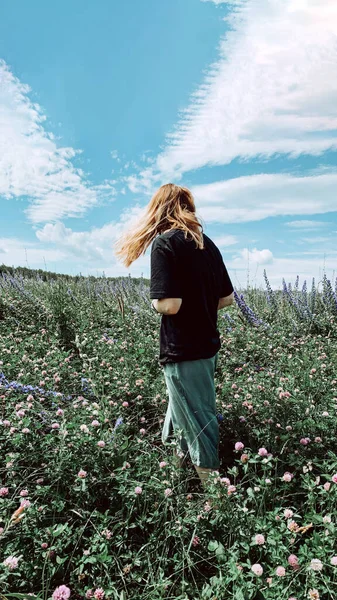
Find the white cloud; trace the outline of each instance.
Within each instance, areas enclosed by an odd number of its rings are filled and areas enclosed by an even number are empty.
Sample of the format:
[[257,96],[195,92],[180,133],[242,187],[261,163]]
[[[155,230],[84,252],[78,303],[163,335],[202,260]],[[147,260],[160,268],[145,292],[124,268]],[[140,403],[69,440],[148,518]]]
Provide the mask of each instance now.
[[242,177],[193,187],[192,190],[195,198],[197,211],[206,222],[238,223],[243,222],[256,221],[270,217],[289,215],[310,215],[331,212],[336,210],[337,172],[313,176],[297,177],[286,174],[265,174]]
[[291,221],[284,224],[288,226],[295,229],[314,229],[318,228],[322,226],[326,226],[327,222],[322,221],[306,220],[298,220],[294,221]]
[[[116,263],[116,259],[113,253],[112,245],[117,238],[127,229],[137,222],[143,215],[145,208],[135,204],[135,206],[125,209],[120,216],[120,220],[108,223],[99,228],[95,227],[89,231],[74,231],[70,228],[68,228],[61,222],[45,224],[43,228],[36,231],[36,236],[41,242],[55,244],[65,252],[69,257],[90,261],[88,262],[96,261],[99,265],[108,260],[112,263]],[[123,266],[125,274],[128,272]]]
[[247,261],[261,265],[269,264],[273,262],[273,253],[268,249],[259,250],[255,248],[251,251],[247,248],[245,248],[240,251],[238,256],[234,257],[233,264],[241,262],[241,259],[247,260]]
[[90,208],[102,200],[111,199],[115,192],[111,182],[107,181],[97,186],[92,185],[87,180],[83,171],[74,167],[72,159],[81,152],[69,147],[58,147],[53,134],[46,131],[43,124],[46,119],[40,106],[29,99],[30,88],[13,75],[5,62],[0,59],[0,194],[8,199],[24,196],[28,198],[30,204],[26,212],[29,219],[35,223],[61,219],[67,216],[81,216]]
[[271,264],[263,263],[253,262],[248,254],[236,256],[231,260],[225,260],[229,275],[234,287],[238,289],[243,289],[247,287],[248,272],[250,285],[264,289],[266,288],[262,271],[266,270],[268,279],[273,289],[282,289],[282,280],[294,284],[298,274],[300,276],[299,284],[301,288],[306,279],[308,288],[311,288],[312,279],[314,276],[316,288],[318,284],[320,291],[322,288],[322,276],[325,269],[328,278],[331,279],[336,272],[336,260],[333,251],[324,257],[324,252],[318,253],[302,253],[309,254],[311,258],[303,258],[297,253],[292,253],[288,259],[284,257],[280,258],[274,255]]
[[3,253],[1,257],[1,261],[8,266],[29,266],[29,268],[39,268],[44,269],[46,261],[48,270],[54,270],[56,263],[62,264],[66,257],[65,253],[61,250],[56,248],[52,249],[44,248],[34,243],[15,238],[4,238],[0,238],[0,247]]
[[214,243],[220,248],[229,246],[234,245],[238,243],[238,241],[236,237],[232,235],[225,235],[221,236],[212,238]]
[[[231,30],[220,44],[220,59],[210,69],[202,85],[193,95],[189,106],[184,112],[175,130],[168,136],[166,149],[159,154],[151,171],[152,183],[173,177],[177,180],[182,174],[206,165],[229,164],[234,158],[249,159],[284,154],[294,157],[304,153],[318,155],[328,149],[337,149],[337,36],[337,2],[333,0],[248,0],[236,3],[229,19]],[[141,174],[148,183],[149,169]]]

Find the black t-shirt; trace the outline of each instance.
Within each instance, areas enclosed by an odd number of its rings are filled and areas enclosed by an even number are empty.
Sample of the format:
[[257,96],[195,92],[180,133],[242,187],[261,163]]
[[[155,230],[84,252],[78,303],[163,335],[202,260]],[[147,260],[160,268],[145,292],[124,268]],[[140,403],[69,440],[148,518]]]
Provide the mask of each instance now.
[[175,298],[182,298],[182,303],[177,315],[162,315],[160,331],[160,347],[159,362],[163,364],[203,358],[209,358],[215,355],[221,347],[219,332],[217,328],[218,304],[219,298],[230,295],[234,290],[219,249],[207,235],[203,233],[205,249],[197,249],[195,241],[189,236],[186,240],[184,230],[174,229],[156,237],[153,242],[151,250],[151,276],[150,299]]

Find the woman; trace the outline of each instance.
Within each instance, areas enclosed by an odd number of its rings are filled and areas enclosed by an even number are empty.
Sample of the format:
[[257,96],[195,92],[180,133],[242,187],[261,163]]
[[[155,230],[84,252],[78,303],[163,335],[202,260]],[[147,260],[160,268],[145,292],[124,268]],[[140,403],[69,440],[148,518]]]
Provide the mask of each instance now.
[[159,361],[162,366],[169,395],[169,402],[161,437],[164,444],[175,432],[181,432],[179,457],[188,452],[202,483],[206,481],[211,472],[219,468],[218,446],[219,442],[219,431],[216,412],[214,376],[221,344],[217,324],[217,311],[233,302],[234,290],[219,250],[209,237],[203,233],[203,228],[197,217],[193,196],[188,189],[170,183],[162,186],[153,196],[141,223],[118,241],[115,247],[117,256],[123,259],[124,266],[128,267],[144,252],[154,239],[151,250],[151,275],[150,296],[154,309],[162,315],[160,331],[160,348]]

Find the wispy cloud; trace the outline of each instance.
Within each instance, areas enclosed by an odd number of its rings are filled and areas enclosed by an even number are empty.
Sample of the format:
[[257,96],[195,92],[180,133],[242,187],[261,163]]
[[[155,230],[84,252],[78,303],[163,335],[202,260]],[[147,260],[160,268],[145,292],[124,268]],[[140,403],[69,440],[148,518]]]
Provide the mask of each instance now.
[[266,174],[243,177],[193,187],[192,189],[196,202],[197,210],[201,217],[208,222],[239,223],[243,222],[256,221],[270,217],[290,215],[310,215],[331,212],[336,210],[337,172],[315,176],[297,177],[284,174]]
[[81,216],[90,208],[102,200],[111,199],[115,191],[111,181],[105,181],[97,186],[91,185],[82,170],[74,167],[72,160],[80,152],[70,147],[59,147],[53,134],[45,130],[44,125],[46,118],[41,107],[29,99],[30,88],[15,77],[6,63],[0,59],[0,195],[8,199],[25,196],[30,203],[26,213],[31,222],[36,223],[60,219],[69,216]]
[[221,4],[237,4],[237,0],[201,0],[204,2],[213,2],[213,3],[218,5]]
[[[244,0],[231,3],[235,8],[226,19],[231,29],[221,43],[219,60],[210,69],[203,83],[192,97],[189,107],[183,112],[175,130],[168,136],[166,149],[158,155],[151,168],[152,181],[156,182],[164,178],[179,178],[182,174],[206,165],[224,165],[238,157],[245,160],[284,154],[293,157],[303,154],[319,155],[328,149],[337,149],[337,35],[337,3],[333,0]],[[141,174],[148,185],[149,168]]]
[[324,244],[326,245],[327,243],[332,242],[335,244],[334,240],[330,237],[303,237],[297,242],[299,243],[312,244]]
[[324,221],[304,220],[305,219],[301,220],[292,221],[285,223],[285,225],[291,228],[298,229],[315,229],[324,226],[326,226],[328,223]]

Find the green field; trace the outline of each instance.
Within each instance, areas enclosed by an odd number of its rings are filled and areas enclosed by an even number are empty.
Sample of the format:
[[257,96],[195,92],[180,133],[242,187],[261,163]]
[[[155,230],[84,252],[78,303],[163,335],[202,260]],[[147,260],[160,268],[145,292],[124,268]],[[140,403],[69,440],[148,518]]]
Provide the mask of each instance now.
[[173,445],[162,445],[161,430],[168,399],[162,369],[158,362],[160,317],[151,309],[148,284],[145,280],[44,277],[1,270],[0,283],[0,599],[49,600],[75,600],[179,599],[240,600],[334,600],[337,596],[337,287],[324,276],[319,288],[312,282],[284,284],[282,291],[272,291],[265,273],[265,289],[235,290],[235,304],[219,312],[218,324],[222,342],[216,375],[221,467],[206,491],[201,488],[191,463],[181,472],[174,466]]

